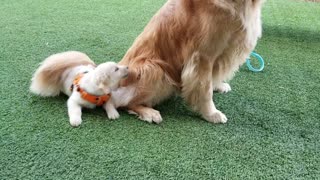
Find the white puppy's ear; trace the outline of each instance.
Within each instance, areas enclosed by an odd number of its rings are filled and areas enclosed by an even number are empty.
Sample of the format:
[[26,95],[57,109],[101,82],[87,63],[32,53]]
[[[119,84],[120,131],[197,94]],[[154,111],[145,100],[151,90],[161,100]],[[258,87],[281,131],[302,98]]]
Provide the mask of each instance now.
[[100,89],[104,89],[105,86],[102,82],[98,84],[98,88]]
[[102,90],[106,92],[107,93],[109,93],[110,90],[108,86],[109,86],[109,83],[107,82],[110,82],[110,76],[108,75],[104,75],[100,76],[96,76],[96,84],[100,90]]

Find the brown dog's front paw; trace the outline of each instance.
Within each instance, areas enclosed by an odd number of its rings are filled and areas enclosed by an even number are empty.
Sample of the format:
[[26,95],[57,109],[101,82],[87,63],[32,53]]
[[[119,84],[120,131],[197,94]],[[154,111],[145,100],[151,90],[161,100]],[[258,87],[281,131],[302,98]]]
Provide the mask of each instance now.
[[208,116],[205,117],[206,120],[213,123],[226,123],[227,121],[227,117],[220,111],[217,110],[215,111]]
[[130,114],[134,114],[138,116],[138,118],[144,121],[146,121],[150,123],[154,122],[154,123],[158,124],[162,122],[162,118],[160,112],[154,109],[146,107],[141,107],[135,111],[130,110],[129,112]]
[[217,91],[221,93],[229,93],[227,92],[231,91],[231,86],[227,83],[222,83],[216,86],[213,86],[214,91]]
[[150,123],[154,122],[158,124],[162,122],[162,118],[160,112],[156,110],[150,109],[147,111],[145,111],[145,113],[140,114],[139,119],[146,121]]

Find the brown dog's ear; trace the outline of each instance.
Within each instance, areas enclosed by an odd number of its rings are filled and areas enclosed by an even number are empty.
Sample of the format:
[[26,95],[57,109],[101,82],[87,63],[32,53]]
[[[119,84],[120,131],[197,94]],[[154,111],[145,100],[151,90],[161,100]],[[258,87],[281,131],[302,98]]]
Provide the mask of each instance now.
[[141,74],[133,70],[129,70],[128,72],[128,76],[124,79],[120,81],[120,86],[126,86],[130,84],[134,84],[135,83],[141,79]]

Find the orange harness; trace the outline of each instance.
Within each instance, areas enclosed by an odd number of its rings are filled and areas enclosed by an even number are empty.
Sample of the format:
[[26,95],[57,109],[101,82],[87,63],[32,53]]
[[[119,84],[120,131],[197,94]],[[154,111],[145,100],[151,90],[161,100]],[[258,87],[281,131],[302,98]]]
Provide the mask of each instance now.
[[74,87],[78,88],[76,90],[80,93],[81,97],[82,98],[87,101],[91,103],[97,105],[95,106],[100,106],[107,102],[110,99],[111,95],[110,93],[105,95],[100,96],[96,96],[88,93],[83,89],[80,87],[79,82],[84,75],[86,73],[81,73],[77,75],[73,82],[73,83],[70,88],[71,92],[73,91]]

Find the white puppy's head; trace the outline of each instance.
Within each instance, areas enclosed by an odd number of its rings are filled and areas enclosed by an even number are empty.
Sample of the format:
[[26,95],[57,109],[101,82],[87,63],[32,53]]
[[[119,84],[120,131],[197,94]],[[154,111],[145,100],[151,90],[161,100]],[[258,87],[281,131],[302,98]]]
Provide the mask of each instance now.
[[94,71],[94,79],[99,89],[103,90],[110,89],[112,90],[116,89],[119,85],[120,80],[127,77],[128,75],[128,67],[119,65],[117,63],[113,62],[105,62],[107,63],[103,63],[97,66]]

